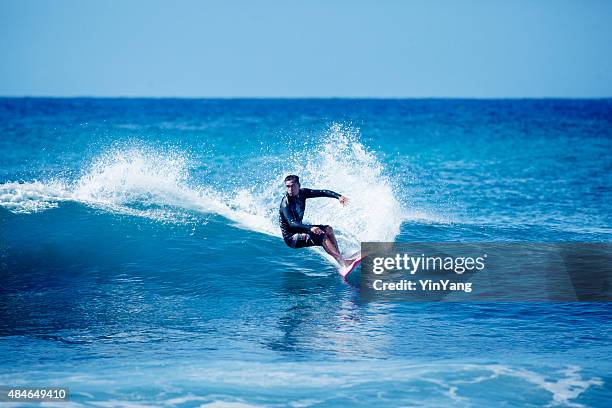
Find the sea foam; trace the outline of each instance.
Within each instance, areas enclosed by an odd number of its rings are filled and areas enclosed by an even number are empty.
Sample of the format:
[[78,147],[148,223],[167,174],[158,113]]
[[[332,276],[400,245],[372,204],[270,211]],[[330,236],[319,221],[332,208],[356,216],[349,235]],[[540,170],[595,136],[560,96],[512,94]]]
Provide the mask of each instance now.
[[[343,252],[356,251],[361,241],[392,241],[399,233],[404,213],[390,176],[375,155],[360,142],[358,129],[334,123],[313,146],[298,146],[287,157],[282,169],[261,165],[258,174],[259,181],[241,190],[229,189],[207,184],[206,180],[196,180],[190,171],[194,164],[188,152],[167,148],[161,149],[138,143],[115,146],[100,153],[84,167],[77,179],[55,178],[47,181],[11,182],[0,184],[0,205],[15,213],[28,214],[56,208],[61,202],[71,201],[113,212],[145,217],[164,222],[183,222],[189,218],[186,214],[214,214],[225,218],[237,227],[279,237],[278,218],[278,206],[284,193],[283,180],[287,174],[299,174],[303,187],[334,190],[348,197],[351,202],[345,207],[337,201],[323,198],[309,200],[304,222],[328,224],[334,227]],[[248,180],[248,174],[237,176]]]

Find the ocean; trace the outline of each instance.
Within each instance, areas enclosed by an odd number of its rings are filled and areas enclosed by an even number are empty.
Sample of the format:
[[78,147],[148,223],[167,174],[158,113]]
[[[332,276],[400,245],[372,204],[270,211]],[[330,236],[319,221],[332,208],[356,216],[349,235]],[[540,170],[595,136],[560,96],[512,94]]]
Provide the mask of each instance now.
[[305,221],[333,226],[345,254],[367,241],[430,242],[611,242],[612,233],[612,100],[502,100],[220,99],[0,98],[0,387],[69,387],[69,401],[56,404],[62,407],[96,406],[241,407],[278,406],[400,406],[443,407],[540,406],[605,407],[612,401],[612,305],[602,302],[413,303],[361,301],[359,288],[342,281],[331,259],[318,249],[291,249],[281,240],[277,219],[285,175],[298,174],[303,187],[332,189],[352,200],[346,208],[329,199],[309,199]]

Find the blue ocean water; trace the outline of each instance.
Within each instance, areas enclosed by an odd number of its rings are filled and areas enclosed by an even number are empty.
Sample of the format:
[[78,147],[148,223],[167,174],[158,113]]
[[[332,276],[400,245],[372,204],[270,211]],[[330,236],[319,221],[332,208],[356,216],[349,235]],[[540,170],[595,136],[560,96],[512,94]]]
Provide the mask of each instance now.
[[69,386],[70,402],[58,406],[297,406],[607,406],[612,398],[611,305],[599,303],[363,303],[357,288],[341,281],[331,260],[316,249],[291,250],[282,242],[276,220],[285,174],[299,174],[304,187],[333,189],[351,198],[351,205],[342,208],[335,200],[309,200],[306,220],[333,225],[345,253],[358,248],[360,241],[505,242],[610,242],[612,235],[612,100],[343,100],[31,99],[2,98],[0,108],[0,386]]

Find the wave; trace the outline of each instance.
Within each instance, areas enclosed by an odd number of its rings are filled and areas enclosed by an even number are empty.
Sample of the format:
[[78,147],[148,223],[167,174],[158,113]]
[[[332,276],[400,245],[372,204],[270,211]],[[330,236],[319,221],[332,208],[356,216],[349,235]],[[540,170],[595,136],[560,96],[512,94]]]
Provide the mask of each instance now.
[[[375,367],[370,364],[359,361],[350,362],[258,363],[227,360],[222,364],[214,362],[193,364],[174,373],[172,368],[148,365],[144,374],[141,369],[129,384],[117,379],[116,371],[102,370],[86,374],[76,373],[67,378],[76,390],[71,396],[72,406],[112,406],[141,407],[145,405],[181,406],[192,403],[208,407],[254,407],[276,405],[282,402],[294,406],[329,405],[355,405],[355,395],[363,395],[363,405],[462,406],[514,405],[585,407],[580,401],[589,390],[605,386],[603,379],[583,373],[580,367],[569,366],[555,372],[548,369],[535,371],[520,366],[474,363],[439,363],[421,364],[402,361],[388,361]],[[261,395],[250,395],[235,390],[260,390]],[[162,387],[166,389],[171,388],[172,392],[155,392]],[[389,384],[393,384],[395,392],[388,394]],[[166,383],[160,383],[159,378],[172,378]],[[521,389],[524,394],[517,394],[516,389]],[[61,378],[64,373],[57,373],[56,377]],[[35,377],[37,373],[26,373]]]
[[[266,165],[265,161],[258,162],[256,182],[244,188],[222,187],[195,178],[190,170],[195,165],[189,153],[168,148],[160,149],[140,143],[111,147],[97,156],[73,179],[57,177],[45,181],[11,182],[0,184],[0,205],[13,213],[28,214],[49,210],[67,201],[77,202],[107,211],[150,218],[162,222],[184,222],[189,219],[189,214],[215,214],[230,220],[235,226],[278,237],[278,206],[283,193],[283,180],[286,174],[298,174],[304,187],[333,189],[350,198],[350,204],[344,208],[336,200],[322,199],[309,200],[305,221],[332,225],[337,232],[340,246],[346,251],[357,250],[361,241],[392,241],[399,233],[401,224],[406,218],[422,218],[425,214],[409,213],[402,209],[393,180],[373,153],[360,142],[358,130],[341,124],[332,124],[315,146],[304,145],[288,153],[282,167]],[[242,174],[242,178],[252,175]]]

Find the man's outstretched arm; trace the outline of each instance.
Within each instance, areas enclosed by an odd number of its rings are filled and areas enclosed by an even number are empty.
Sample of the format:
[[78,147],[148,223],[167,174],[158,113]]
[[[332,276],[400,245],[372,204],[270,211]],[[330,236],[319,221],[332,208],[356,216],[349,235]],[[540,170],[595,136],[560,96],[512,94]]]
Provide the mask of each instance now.
[[335,198],[339,200],[342,205],[348,204],[348,198],[340,194],[330,190],[322,189],[323,190],[308,189],[304,188],[302,191],[306,198],[313,198],[322,197]]

